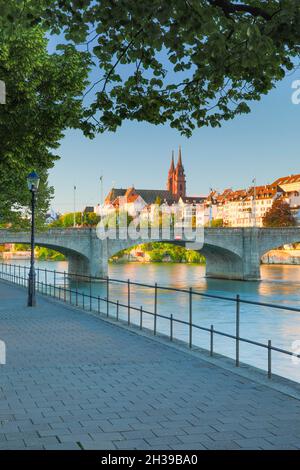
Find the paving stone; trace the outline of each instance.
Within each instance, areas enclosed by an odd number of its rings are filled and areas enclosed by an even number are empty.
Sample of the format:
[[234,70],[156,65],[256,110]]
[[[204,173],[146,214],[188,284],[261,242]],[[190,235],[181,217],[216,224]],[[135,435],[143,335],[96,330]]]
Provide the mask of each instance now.
[[128,439],[130,440],[122,441],[115,441],[114,444],[116,445],[117,449],[123,449],[136,450],[134,449],[142,450],[146,450],[150,448],[149,443],[148,443],[143,439]]
[[23,440],[11,440],[13,441],[1,442],[0,445],[0,450],[22,450],[26,448],[25,444]]
[[11,441],[16,440],[25,439],[27,440],[39,438],[39,436],[37,432],[25,432],[19,431],[21,432],[10,433],[6,433],[5,436],[7,441]]
[[42,447],[46,450],[82,450],[82,448],[76,443],[72,443],[68,442],[70,443],[52,444],[48,444]]
[[[129,432],[124,433],[114,432],[105,432],[99,433],[90,432],[89,434],[93,440],[97,441],[101,441],[101,440],[105,441],[109,441],[122,440],[126,439],[127,437],[124,436],[124,434],[126,435],[131,433]],[[132,436],[128,438],[133,438]]]
[[237,445],[243,449],[251,450],[260,449],[264,449],[264,446],[269,446],[270,444],[271,443],[262,438],[246,438],[244,439],[235,439],[234,441]]
[[113,441],[105,441],[99,442],[82,440],[79,444],[84,450],[115,450],[116,448],[116,446]]

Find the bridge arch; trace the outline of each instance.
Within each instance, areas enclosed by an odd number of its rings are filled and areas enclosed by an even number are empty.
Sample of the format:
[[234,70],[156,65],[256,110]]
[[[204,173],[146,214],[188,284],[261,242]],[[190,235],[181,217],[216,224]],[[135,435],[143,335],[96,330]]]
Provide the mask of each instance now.
[[285,245],[291,244],[300,243],[300,230],[299,226],[294,228],[287,228],[283,229],[279,228],[275,229],[269,229],[270,236],[263,237],[259,245],[259,250],[260,258],[269,251],[277,249]]
[[[72,274],[80,273],[84,274],[90,272],[90,261],[89,257],[71,247],[63,246],[59,244],[51,242],[41,241],[38,238],[35,245],[40,247],[44,247],[58,252],[64,255],[68,262],[68,272]],[[19,237],[17,233],[13,236],[10,236],[6,238],[0,237],[0,244],[4,244],[8,243],[13,244],[30,244],[30,239],[20,234]]]
[[171,245],[175,245],[199,252],[206,258],[206,276],[208,277],[234,279],[240,279],[243,271],[243,260],[241,256],[235,252],[222,246],[217,246],[213,244],[203,243],[205,245],[194,242],[186,242],[182,240],[171,240],[167,238],[166,239],[162,238],[161,240],[153,239],[155,240],[129,240],[110,242],[109,253],[109,258],[118,252],[135,246],[140,244],[153,243],[167,243]]

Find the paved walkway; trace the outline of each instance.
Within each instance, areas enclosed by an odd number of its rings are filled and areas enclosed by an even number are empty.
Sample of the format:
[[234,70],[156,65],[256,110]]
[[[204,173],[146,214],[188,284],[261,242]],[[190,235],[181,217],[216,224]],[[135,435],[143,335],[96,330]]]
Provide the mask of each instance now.
[[222,369],[190,354],[175,350],[166,345],[105,322],[87,314],[41,298],[36,309],[25,308],[26,292],[20,288],[0,282],[0,338],[7,344],[7,364],[0,367],[0,449],[287,449],[300,448],[300,401]]

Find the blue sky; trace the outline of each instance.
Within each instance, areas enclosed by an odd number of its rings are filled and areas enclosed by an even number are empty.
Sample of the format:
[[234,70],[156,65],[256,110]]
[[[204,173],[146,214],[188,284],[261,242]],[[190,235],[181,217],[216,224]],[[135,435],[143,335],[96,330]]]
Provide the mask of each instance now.
[[187,182],[187,191],[189,195],[198,195],[207,193],[210,187],[221,190],[226,187],[240,188],[250,186],[252,179],[256,176],[258,184],[270,183],[278,177],[300,172],[300,164],[298,139],[300,122],[300,105],[291,104],[292,82],[300,78],[300,71],[297,71],[278,84],[277,88],[259,102],[252,105],[252,113],[226,123],[219,129],[204,128],[196,130],[191,138],[187,139],[167,125],[156,126],[145,123],[127,122],[115,133],[107,133],[92,140],[87,139],[78,131],[67,131],[59,150],[60,160],[50,172],[50,183],[55,187],[55,197],[52,203],[52,207],[62,212],[73,211],[73,186],[77,185],[76,206],[79,211],[86,205],[94,205],[100,202],[100,175],[103,175],[104,196],[113,185],[117,187],[127,187],[133,184],[137,188],[165,188],[172,149],[176,155],[181,144]]

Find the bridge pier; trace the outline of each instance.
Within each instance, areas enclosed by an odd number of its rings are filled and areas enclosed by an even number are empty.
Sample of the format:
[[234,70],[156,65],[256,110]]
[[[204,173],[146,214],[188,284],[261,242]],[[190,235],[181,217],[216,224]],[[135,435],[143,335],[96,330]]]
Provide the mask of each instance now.
[[77,276],[80,275],[85,276],[89,276],[90,274],[90,263],[88,259],[78,254],[77,255],[73,255],[67,254],[69,255],[66,255],[68,263],[68,272],[70,276],[73,274]]
[[200,251],[206,258],[206,277],[233,280],[255,281],[260,279],[260,262],[259,258],[254,257],[250,260],[247,259],[227,250],[214,247],[205,247]]
[[[189,243],[185,246],[189,249],[193,249],[201,252],[206,257],[206,277],[212,278],[234,280],[256,281],[260,279],[260,265],[259,236],[260,232],[257,229],[247,230],[242,229],[238,232],[233,231],[233,235],[239,236],[232,240],[232,232],[222,230],[218,235],[218,247],[217,242],[213,243],[212,236],[217,232],[208,230],[207,235],[204,240],[204,244],[193,243]],[[241,232],[243,236],[240,236]]]
[[81,254],[72,252],[66,253],[66,255],[68,262],[68,272],[71,274],[81,275],[83,281],[86,276],[97,277],[106,277],[108,274],[108,265],[107,244],[107,240],[105,240],[100,244],[98,240],[94,240],[91,237],[89,245],[87,251],[85,249],[86,255]]
[[206,277],[211,278],[232,280],[251,281],[256,281],[260,280],[260,264],[258,263],[254,264],[250,266],[246,264],[241,260],[237,261],[233,259],[226,260],[219,258],[213,261],[210,259],[206,258]]

